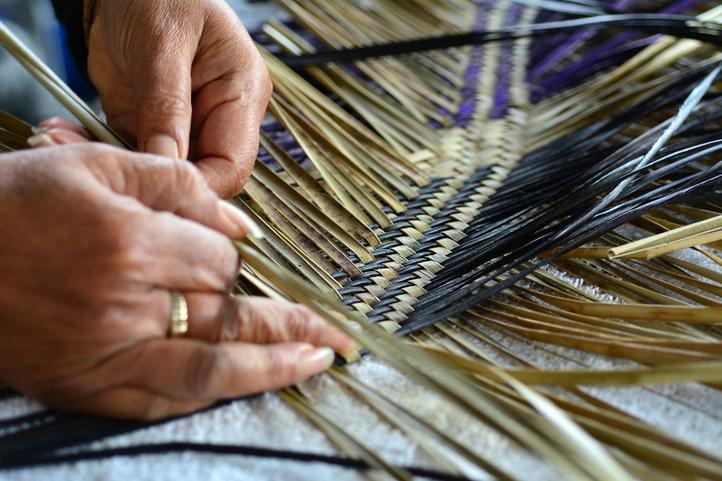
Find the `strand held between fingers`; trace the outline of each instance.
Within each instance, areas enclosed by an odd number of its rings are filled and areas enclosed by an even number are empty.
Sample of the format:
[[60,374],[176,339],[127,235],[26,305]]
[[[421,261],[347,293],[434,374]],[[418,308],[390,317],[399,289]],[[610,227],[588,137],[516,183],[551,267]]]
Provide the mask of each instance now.
[[260,239],[264,237],[264,233],[255,221],[254,221],[244,212],[232,204],[225,201],[220,201],[220,206],[222,214],[233,224],[253,238]]

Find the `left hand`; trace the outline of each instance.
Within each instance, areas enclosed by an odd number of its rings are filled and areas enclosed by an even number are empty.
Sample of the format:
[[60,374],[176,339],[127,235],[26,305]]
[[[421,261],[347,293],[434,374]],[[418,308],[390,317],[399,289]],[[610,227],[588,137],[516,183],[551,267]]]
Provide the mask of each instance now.
[[249,177],[258,147],[259,129],[272,88],[263,60],[237,16],[224,0],[136,0],[130,1],[100,0],[90,31],[88,66],[90,78],[98,91],[110,125],[118,133],[136,144],[139,151],[169,157],[193,160],[212,189],[225,198],[238,194]]
[[[193,411],[221,399],[243,396],[294,384],[328,368],[334,360],[333,352],[354,353],[353,341],[304,306],[254,297],[228,295],[237,280],[238,254],[229,238],[241,238],[254,227],[239,210],[215,196],[195,168],[186,162],[127,151],[95,143],[69,145],[0,155],[0,380],[50,406],[62,409],[127,418],[155,419]],[[182,292],[187,302],[189,330],[183,338],[168,339],[173,290]]]

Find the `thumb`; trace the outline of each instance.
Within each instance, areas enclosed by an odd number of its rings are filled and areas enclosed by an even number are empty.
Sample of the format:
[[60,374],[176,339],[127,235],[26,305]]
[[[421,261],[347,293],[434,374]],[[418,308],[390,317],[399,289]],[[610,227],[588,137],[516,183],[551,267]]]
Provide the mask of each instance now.
[[192,113],[192,85],[191,80],[192,52],[184,53],[185,48],[181,47],[170,53],[163,49],[155,52],[147,65],[139,65],[132,80],[136,105],[137,145],[142,152],[178,159],[185,159],[188,154],[188,143]]

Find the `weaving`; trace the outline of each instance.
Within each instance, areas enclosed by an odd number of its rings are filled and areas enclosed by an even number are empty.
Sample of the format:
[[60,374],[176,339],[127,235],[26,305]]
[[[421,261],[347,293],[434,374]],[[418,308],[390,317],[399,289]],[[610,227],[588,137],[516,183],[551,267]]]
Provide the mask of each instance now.
[[[295,20],[289,24],[271,20],[256,37],[275,85],[252,178],[234,202],[260,225],[266,237],[237,243],[244,261],[237,283],[237,294],[259,294],[303,302],[352,335],[372,359],[382,362],[467,421],[469,433],[484,429],[541,459],[551,472],[523,473],[430,418],[420,398],[408,403],[361,377],[353,359],[342,360],[318,382],[350,397],[412,441],[431,460],[426,468],[399,466],[344,426],[327,402],[317,402],[313,385],[290,388],[274,394],[324,434],[341,455],[329,456],[255,447],[175,442],[101,450],[87,448],[90,443],[150,426],[42,410],[0,420],[0,468],[14,468],[153,452],[181,451],[286,458],[346,466],[371,479],[556,479],[722,479],[721,441],[697,443],[649,423],[589,386],[632,387],[695,383],[712,407],[722,404],[722,134],[720,5],[699,0],[643,1],[384,0],[280,0]],[[123,145],[103,123],[36,60],[16,49],[19,60],[101,140]],[[25,123],[4,113],[0,119],[0,146],[4,152],[23,148],[31,130]],[[722,432],[720,414],[691,399],[688,404],[717,422],[705,432]],[[7,403],[20,396],[7,387],[0,396]],[[520,339],[533,353],[515,350]],[[6,32],[2,42],[14,47]]]

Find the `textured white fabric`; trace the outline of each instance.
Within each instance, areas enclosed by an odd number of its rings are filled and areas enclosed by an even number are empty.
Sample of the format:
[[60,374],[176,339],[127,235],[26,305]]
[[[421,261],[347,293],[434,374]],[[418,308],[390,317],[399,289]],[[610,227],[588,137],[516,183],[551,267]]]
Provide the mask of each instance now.
[[[314,463],[302,463],[244,457],[186,454],[169,454],[86,462],[2,473],[2,478],[10,481],[111,480],[145,479],[162,480],[303,480],[316,481],[330,479],[337,481],[363,479],[355,471]],[[250,445],[328,454],[337,452],[324,436],[271,393],[251,400],[236,402],[219,409],[96,443],[94,447],[113,447],[164,441],[193,441]],[[371,359],[367,359],[352,368],[354,375],[376,389],[422,416],[451,436],[526,480],[558,480],[558,473],[496,432],[471,420],[438,400],[434,395],[410,383],[398,373]],[[695,383],[677,386],[642,388],[587,388],[587,392],[668,432],[717,454],[722,452],[722,393]],[[418,446],[356,399],[346,393],[326,375],[302,385],[304,393],[341,425],[372,449],[385,453],[388,460],[400,464],[427,467],[435,465]],[[617,362],[547,345],[541,350],[532,343],[510,336],[504,336],[482,326],[483,330],[512,349],[521,357],[550,368],[590,366],[607,367]],[[38,409],[36,404],[18,399],[0,404],[0,417],[5,418]]]

